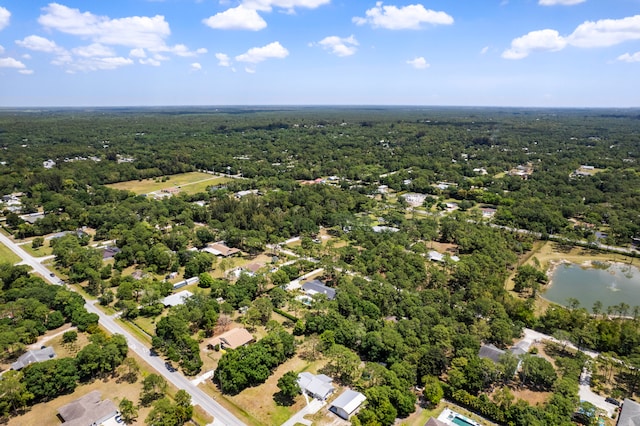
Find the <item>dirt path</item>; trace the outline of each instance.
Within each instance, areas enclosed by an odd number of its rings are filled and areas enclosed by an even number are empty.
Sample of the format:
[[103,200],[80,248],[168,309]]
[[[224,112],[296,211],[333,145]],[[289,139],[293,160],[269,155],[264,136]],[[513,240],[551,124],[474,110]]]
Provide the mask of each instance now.
[[54,334],[46,335],[41,338],[36,342],[28,346],[29,349],[38,349],[42,346],[47,342],[54,338],[63,334],[68,331],[72,330],[76,330],[76,326],[65,325],[64,328],[59,331],[55,332]]

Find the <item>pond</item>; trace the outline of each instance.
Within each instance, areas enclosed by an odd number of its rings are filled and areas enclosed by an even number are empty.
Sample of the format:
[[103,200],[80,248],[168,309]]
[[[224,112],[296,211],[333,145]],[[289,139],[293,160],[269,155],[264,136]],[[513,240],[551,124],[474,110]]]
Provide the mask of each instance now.
[[[566,263],[558,266],[552,274],[550,287],[541,295],[549,301],[566,306],[569,305],[567,299],[572,298],[576,299],[580,302],[580,306],[586,308],[590,313],[595,302],[599,300],[602,304],[604,313],[608,306],[614,306],[625,302],[631,309],[636,305],[640,306],[640,269],[626,264],[599,264],[594,267],[586,267],[576,264]],[[628,315],[632,312],[630,308]]]

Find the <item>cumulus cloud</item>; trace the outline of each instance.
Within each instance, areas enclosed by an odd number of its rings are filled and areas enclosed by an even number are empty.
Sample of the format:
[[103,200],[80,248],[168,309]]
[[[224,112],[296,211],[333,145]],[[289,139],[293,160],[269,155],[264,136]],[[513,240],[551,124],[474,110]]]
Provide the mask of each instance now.
[[193,56],[199,51],[191,52],[182,45],[170,47],[166,43],[166,39],[171,33],[170,27],[164,16],[158,15],[152,17],[144,16],[135,16],[113,19],[106,16],[99,16],[89,12],[82,12],[78,9],[69,7],[56,3],[51,3],[43,9],[43,14],[38,18],[38,22],[48,30],[56,30],[63,33],[78,36],[84,39],[89,39],[95,43],[107,45],[130,47],[134,49],[141,48],[156,52],[171,52],[185,56]]
[[568,38],[569,43],[574,46],[586,48],[595,47],[605,47],[612,46],[627,41],[640,39],[640,14],[635,16],[618,19],[606,19],[595,21],[587,21],[578,26],[576,29]]
[[197,62],[193,62],[195,63],[190,64],[190,70],[195,72],[196,71],[200,71],[202,68],[201,64]]
[[414,30],[421,29],[423,24],[444,25],[448,25],[453,24],[454,20],[451,16],[444,12],[427,9],[421,4],[408,5],[403,7],[392,6],[383,6],[383,2],[378,1],[375,6],[365,12],[365,17],[355,17],[351,19],[355,24],[360,25],[370,24],[373,28],[383,28],[393,30],[397,30],[410,29]]
[[221,53],[216,53],[215,56],[217,60],[218,58],[218,65],[224,67],[229,67],[231,66],[231,62],[230,58],[227,54]]
[[586,21],[578,26],[569,36],[563,37],[555,30],[549,29],[534,31],[513,40],[510,48],[503,52],[502,57],[508,59],[521,59],[528,56],[533,51],[557,51],[569,46],[584,48],[609,47],[628,41],[640,40],[640,15],[618,19],[606,19],[595,21]]
[[60,46],[59,46],[53,41],[43,37],[35,35],[31,35],[26,37],[22,40],[16,40],[16,44],[22,47],[30,50],[48,53],[56,53],[60,54],[65,52],[66,50]]
[[587,0],[539,0],[539,5],[548,6],[563,5],[567,6],[576,5],[584,2]]
[[323,5],[330,3],[330,0],[244,0],[242,4],[249,8],[262,11],[270,11],[275,7],[284,9],[290,12],[294,12],[295,8],[301,8],[314,9]]
[[632,54],[628,53],[618,56],[617,60],[625,62],[633,63],[634,62],[640,62],[640,51]]
[[144,58],[146,57],[146,53],[144,49],[142,48],[134,48],[136,49],[132,49],[129,54],[130,57],[139,58]]
[[324,49],[329,51],[333,54],[342,57],[353,55],[357,50],[358,42],[353,35],[346,38],[341,38],[337,36],[329,36],[318,42],[318,45]]
[[559,35],[558,31],[550,29],[533,31],[523,36],[517,38],[512,41],[511,47],[503,52],[502,57],[506,59],[521,59],[527,57],[531,52],[538,51],[558,51],[563,49],[567,44],[566,39]]
[[0,47],[0,53],[1,55],[4,51],[5,50],[3,46],[1,44]]
[[489,46],[486,46],[481,49],[480,54],[483,55],[487,53],[489,49]]
[[142,58],[144,59],[139,59],[139,63],[144,65],[148,65],[158,67],[161,65],[161,61],[153,58]]
[[267,22],[259,15],[255,9],[246,7],[244,5],[240,5],[234,8],[231,8],[223,12],[218,13],[203,20],[203,23],[213,29],[224,29],[226,30],[233,29],[258,31],[267,27]]
[[424,57],[417,57],[409,61],[405,62],[410,65],[416,69],[425,69],[431,66],[426,61]]
[[271,58],[281,59],[287,57],[289,53],[289,51],[276,41],[262,47],[256,47],[249,49],[246,53],[236,56],[235,60],[239,62],[245,62],[253,64],[256,64]]
[[98,43],[93,43],[93,44],[72,49],[72,52],[76,55],[83,57],[104,57],[115,56],[115,53],[113,49]]
[[1,6],[0,7],[0,30],[4,29],[5,28],[9,25],[11,15],[10,11],[5,8]]
[[124,66],[134,64],[133,60],[129,58],[119,57],[93,57],[89,58],[82,58],[73,62],[68,69],[69,72],[74,72],[81,71],[85,72],[89,71],[108,70],[112,70]]
[[30,75],[34,73],[34,71],[30,69],[22,69],[18,71],[21,74],[26,75]]
[[5,58],[0,58],[0,68],[10,68],[21,69],[25,69],[26,67],[23,63],[13,58],[9,57]]

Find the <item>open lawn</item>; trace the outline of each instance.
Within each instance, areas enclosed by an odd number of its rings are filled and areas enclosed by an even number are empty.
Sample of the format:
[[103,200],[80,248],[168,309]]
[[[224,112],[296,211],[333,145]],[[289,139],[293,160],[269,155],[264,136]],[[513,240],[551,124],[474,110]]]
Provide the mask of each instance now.
[[28,242],[20,245],[21,248],[31,255],[35,257],[41,257],[48,256],[53,254],[53,249],[50,247],[49,242],[45,242],[45,245],[36,249],[32,248],[32,242]]
[[200,386],[206,392],[249,425],[279,425],[283,423],[305,406],[303,395],[296,397],[294,405],[288,407],[278,406],[273,399],[273,395],[278,392],[277,383],[278,379],[288,371],[300,372],[305,371],[316,373],[324,361],[317,361],[309,362],[296,355],[278,367],[265,383],[259,386],[246,389],[236,396],[223,395],[210,379]]
[[179,188],[180,192],[191,194],[205,191],[207,186],[223,184],[231,179],[225,177],[215,176],[207,173],[197,172],[186,173],[168,176],[168,180],[163,181],[163,178],[136,180],[107,185],[112,188],[123,190],[131,191],[137,194],[144,194],[165,189],[174,188]]
[[20,257],[15,254],[7,247],[3,244],[0,243],[0,259],[2,259],[2,262],[8,262],[12,264],[14,264],[20,262]]

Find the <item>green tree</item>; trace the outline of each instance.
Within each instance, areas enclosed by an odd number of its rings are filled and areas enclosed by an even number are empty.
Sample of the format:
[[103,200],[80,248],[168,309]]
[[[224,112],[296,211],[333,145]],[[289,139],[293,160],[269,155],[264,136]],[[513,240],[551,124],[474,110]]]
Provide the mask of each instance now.
[[436,406],[444,396],[444,392],[440,382],[436,377],[432,376],[428,376],[423,378],[424,386],[423,395],[426,401],[430,403],[432,406]]
[[164,378],[156,374],[152,373],[143,379],[143,386],[142,391],[140,396],[140,400],[142,405],[149,405],[153,401],[163,397],[165,395],[167,388],[167,383]]
[[300,394],[300,388],[297,382],[297,375],[294,371],[290,371],[285,373],[282,377],[278,379],[277,385],[280,390],[275,396],[276,402],[280,405],[292,405],[293,401],[296,396]]
[[138,408],[134,404],[134,403],[125,397],[123,397],[118,406],[121,416],[123,420],[126,424],[130,424],[134,423],[138,415]]

